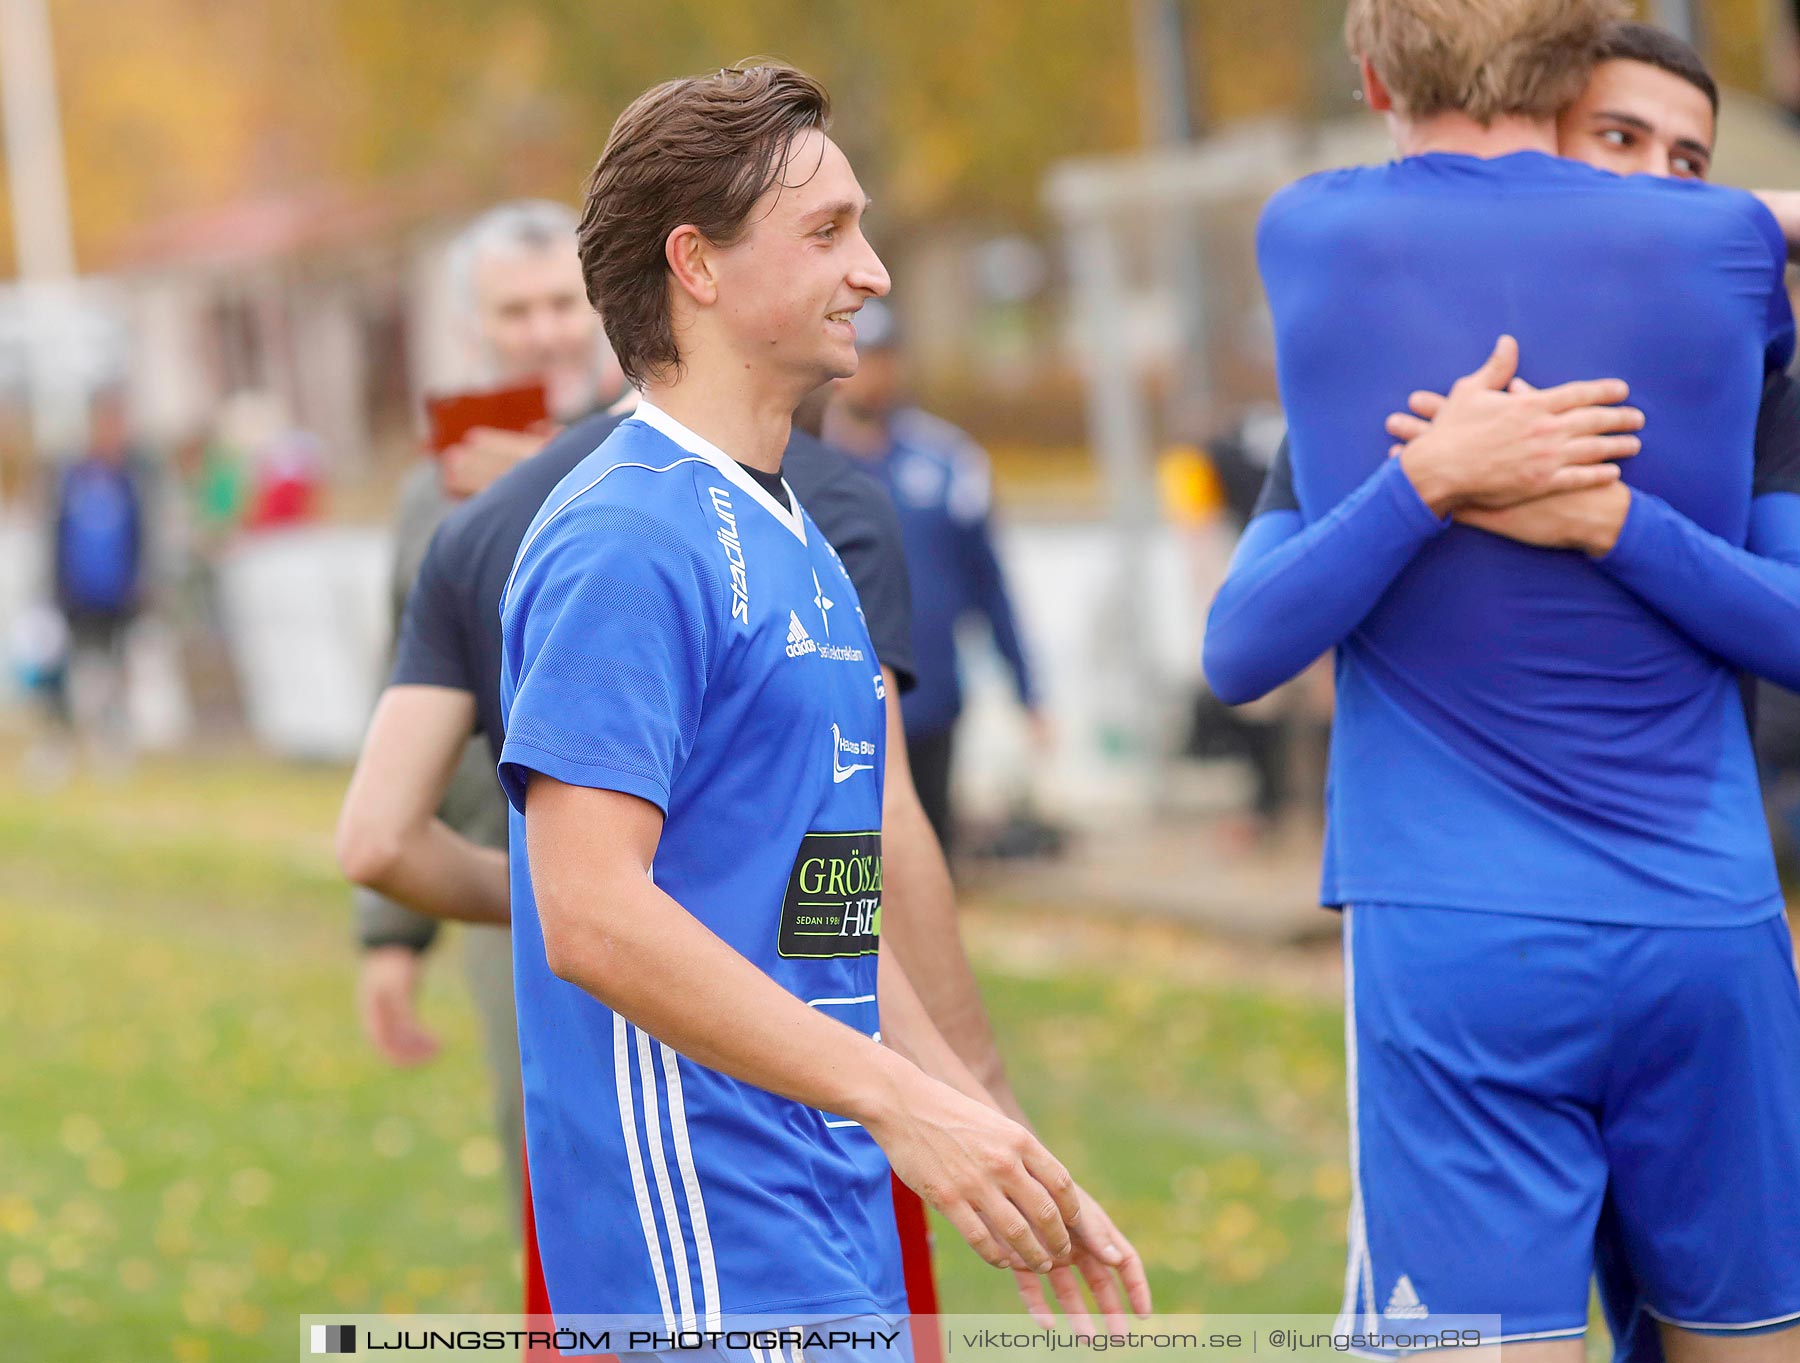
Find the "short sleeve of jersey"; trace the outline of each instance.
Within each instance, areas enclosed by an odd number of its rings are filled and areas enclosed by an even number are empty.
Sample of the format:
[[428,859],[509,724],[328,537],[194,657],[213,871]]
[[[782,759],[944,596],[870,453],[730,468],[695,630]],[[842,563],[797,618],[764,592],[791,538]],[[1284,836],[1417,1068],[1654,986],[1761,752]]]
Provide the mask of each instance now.
[[499,773],[509,801],[522,812],[532,771],[569,784],[620,791],[647,800],[668,813],[671,789],[692,748],[722,626],[717,603],[730,598],[708,563],[682,532],[662,519],[631,508],[602,504],[569,510],[557,517],[539,543],[524,550],[502,612],[506,666],[514,682]]
[[469,660],[454,576],[449,570],[454,554],[446,542],[445,527],[441,526],[433,536],[405,602],[396,641],[394,661],[389,678],[389,685],[428,685],[449,687],[473,693],[477,689],[469,672]]
[[898,515],[884,488],[871,476],[855,468],[846,468],[843,473],[815,492],[807,502],[807,512],[837,552],[856,590],[878,663],[895,671],[902,693],[916,685],[916,668],[912,648],[912,603]]
[[1756,430],[1753,496],[1758,497],[1772,493],[1800,493],[1800,383],[1786,372],[1771,374],[1766,381]]
[[1288,438],[1284,436],[1270,465],[1251,515],[1251,519],[1271,511],[1299,511],[1299,505],[1294,491]]

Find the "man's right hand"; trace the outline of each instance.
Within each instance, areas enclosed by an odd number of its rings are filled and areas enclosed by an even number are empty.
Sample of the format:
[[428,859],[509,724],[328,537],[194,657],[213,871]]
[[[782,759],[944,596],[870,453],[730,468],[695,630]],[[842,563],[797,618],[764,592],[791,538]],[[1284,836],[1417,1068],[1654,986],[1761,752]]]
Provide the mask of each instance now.
[[[1056,1299],[1077,1333],[1092,1333],[1092,1319],[1082,1295],[1081,1280],[1085,1280],[1110,1332],[1123,1333],[1130,1327],[1125,1314],[1127,1307],[1140,1318],[1149,1318],[1154,1307],[1141,1256],[1116,1227],[1102,1207],[1084,1190],[1077,1190],[1084,1209],[1075,1234],[1074,1268],[1056,1268],[1047,1277]],[[1055,1328],[1055,1316],[1040,1280],[1033,1275],[1015,1271],[1019,1290],[1033,1319],[1047,1329]]]
[[1424,391],[1411,396],[1412,412],[1390,415],[1387,432],[1404,443],[1393,450],[1421,499],[1440,517],[1465,508],[1499,509],[1548,495],[1596,487],[1617,481],[1621,471],[1615,461],[1638,453],[1642,443],[1633,433],[1645,424],[1642,411],[1622,405],[1630,390],[1618,379],[1578,381],[1540,390],[1514,384],[1518,365],[1518,342],[1502,335],[1489,359],[1477,370],[1457,381],[1447,397]]
[[382,1056],[397,1066],[414,1066],[434,1058],[441,1046],[437,1037],[423,1026],[417,1011],[416,997],[424,966],[422,954],[402,944],[373,947],[363,953],[357,992],[358,1010],[366,1037]]
[[884,1114],[867,1116],[863,1123],[886,1153],[896,1174],[928,1203],[942,1213],[983,1259],[995,1266],[1042,1274],[1073,1262],[1072,1228],[1080,1217],[1080,1192],[1067,1170],[1024,1126],[933,1078],[896,1056],[891,1069],[896,1091]]

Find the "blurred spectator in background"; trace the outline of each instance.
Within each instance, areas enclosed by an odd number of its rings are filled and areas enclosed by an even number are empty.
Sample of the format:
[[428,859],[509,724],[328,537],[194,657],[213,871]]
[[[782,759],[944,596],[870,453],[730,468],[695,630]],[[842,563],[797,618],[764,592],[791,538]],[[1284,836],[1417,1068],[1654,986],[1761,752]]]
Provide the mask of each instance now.
[[322,475],[322,444],[315,434],[285,422],[255,451],[251,497],[245,524],[248,529],[265,530],[296,525],[312,521],[317,514]]
[[[542,381],[555,422],[572,422],[617,397],[624,384],[586,295],[576,248],[577,216],[562,204],[528,199],[504,204],[476,218],[451,244],[448,259],[476,381],[487,386]],[[420,1063],[434,1056],[439,1043],[418,1018],[416,999],[427,951],[435,939],[438,923],[361,887],[354,892],[362,960],[358,999],[364,1031],[380,1053],[398,1066]],[[527,433],[478,427],[435,459],[422,459],[404,481],[399,500],[391,605],[395,629],[431,538],[446,512],[540,449],[558,428],[550,424]],[[499,1139],[511,1177],[514,1208],[522,1200],[523,1131],[509,929],[470,924],[465,929],[466,966],[490,1061]],[[484,741],[470,741],[438,813],[447,825],[483,846],[506,849],[506,804]]]
[[316,516],[323,474],[322,447],[317,436],[292,422],[285,403],[273,393],[242,389],[225,401],[211,436],[182,470],[189,483],[197,542],[213,551],[221,548],[240,531],[274,529],[308,522]]
[[68,725],[66,680],[69,657],[69,632],[63,615],[54,606],[42,601],[27,605],[13,621],[8,633],[7,654],[14,683],[45,719],[44,738],[31,744],[25,755],[26,769],[40,782],[56,783],[68,775],[69,759],[65,737]]
[[87,450],[61,470],[55,483],[51,541],[55,603],[67,624],[69,642],[63,712],[75,734],[95,759],[113,767],[129,761],[131,741],[127,703],[126,646],[128,632],[143,602],[146,554],[144,462],[131,434],[125,396],[121,388],[107,387],[96,393],[90,401]]
[[[544,200],[522,200],[499,206],[474,221],[451,245],[447,262],[462,315],[463,339],[477,384],[492,386],[534,379],[544,383],[550,415],[559,427],[603,408],[623,395],[624,379],[610,353],[596,313],[589,303],[573,246],[577,218],[568,206]],[[553,431],[517,432],[478,428],[441,458],[442,484],[452,497],[470,497],[544,445]]]
[[212,429],[195,450],[193,459],[184,465],[183,474],[190,491],[192,512],[198,540],[208,550],[217,549],[234,534],[244,519],[249,500],[250,453],[247,426],[260,420],[257,413],[265,401],[255,393],[236,393],[225,402]]
[[913,643],[918,685],[901,700],[912,775],[929,819],[947,853],[955,846],[951,778],[955,730],[963,704],[955,641],[957,623],[973,612],[985,617],[1028,716],[1036,747],[1048,748],[1049,733],[993,542],[991,476],[987,456],[964,432],[908,404],[898,329],[892,311],[879,300],[868,300],[855,317],[860,364],[855,376],[834,383],[822,426],[826,441],[865,461],[890,493],[900,517],[906,562],[913,589]]
[[183,675],[192,694],[196,715],[215,730],[228,730],[241,721],[243,708],[230,655],[220,577],[220,558],[241,520],[245,497],[243,465],[221,435],[228,404],[206,429],[196,431],[174,443],[172,465],[173,485],[159,521],[159,538],[167,540],[171,583],[169,618],[175,631]]

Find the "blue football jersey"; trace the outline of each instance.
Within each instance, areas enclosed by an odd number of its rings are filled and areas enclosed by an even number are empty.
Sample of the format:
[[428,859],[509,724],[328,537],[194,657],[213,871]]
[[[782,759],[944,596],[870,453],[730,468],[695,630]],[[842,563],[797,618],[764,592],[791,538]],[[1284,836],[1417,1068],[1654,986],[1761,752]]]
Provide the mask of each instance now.
[[653,872],[658,887],[794,996],[869,1035],[876,1035],[885,710],[880,673],[852,586],[836,554],[796,501],[786,509],[730,457],[648,404],[562,480],[526,534],[502,606],[506,732],[500,774],[510,802],[515,975],[529,1162],[545,1277],[556,1312],[646,1315],[687,1327],[716,1328],[722,1316],[773,1311],[834,1316],[905,1311],[887,1159],[864,1128],[694,1064],[549,970],[532,886],[523,813],[530,774],[639,796],[665,811]]
[[1258,251],[1273,316],[1297,510],[1310,527],[1370,488],[1412,504],[1411,521],[1397,509],[1392,534],[1420,539],[1372,609],[1339,645],[1323,898],[1330,903],[1381,901],[1642,924],[1717,925],[1755,921],[1781,904],[1735,670],[1627,588],[1603,561],[1532,548],[1461,526],[1439,530],[1389,460],[1384,418],[1421,386],[1441,391],[1479,364],[1502,332],[1520,339],[1522,377],[1539,386],[1604,375],[1626,379],[1647,417],[1642,452],[1623,465],[1626,482],[1732,546],[1745,545],[1752,497],[1753,440],[1765,369],[1790,357],[1794,327],[1782,283],[1785,249],[1771,216],[1747,194],[1697,184],[1614,175],[1536,152],[1486,159],[1440,153],[1311,177],[1275,196],[1261,221]]

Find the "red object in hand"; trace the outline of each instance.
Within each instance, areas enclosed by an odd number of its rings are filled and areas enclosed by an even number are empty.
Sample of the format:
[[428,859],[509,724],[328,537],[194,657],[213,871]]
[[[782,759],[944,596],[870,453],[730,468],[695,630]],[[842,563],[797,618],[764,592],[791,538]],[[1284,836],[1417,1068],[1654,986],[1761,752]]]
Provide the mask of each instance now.
[[526,433],[549,418],[547,391],[543,383],[535,382],[490,390],[461,392],[427,398],[426,409],[430,430],[429,441],[431,453],[439,455],[460,442],[473,430],[480,427]]

